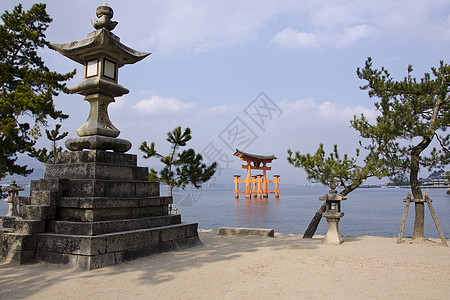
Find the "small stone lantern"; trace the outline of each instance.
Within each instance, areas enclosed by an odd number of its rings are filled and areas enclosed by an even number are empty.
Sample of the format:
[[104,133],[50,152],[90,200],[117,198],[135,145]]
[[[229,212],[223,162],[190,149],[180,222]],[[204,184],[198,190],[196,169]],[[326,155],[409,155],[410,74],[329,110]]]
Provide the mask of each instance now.
[[334,245],[338,245],[342,243],[343,239],[339,231],[338,224],[340,220],[345,214],[341,211],[341,205],[340,201],[348,199],[340,194],[339,195],[335,189],[337,187],[333,184],[329,186],[331,189],[327,195],[319,197],[319,200],[326,201],[326,211],[321,215],[327,220],[328,224],[328,231],[323,241],[323,244]]
[[8,203],[8,211],[5,215],[5,217],[18,217],[19,215],[17,208],[17,202],[16,200],[18,196],[19,191],[23,191],[24,189],[16,184],[16,181],[13,180],[10,185],[4,188],[2,188],[2,191],[8,192],[8,196],[4,201]]
[[131,148],[131,144],[128,140],[116,138],[121,133],[110,121],[107,108],[110,103],[115,101],[114,97],[120,97],[130,91],[118,83],[118,69],[127,64],[132,64],[146,58],[150,53],[136,51],[126,46],[120,42],[120,38],[111,32],[118,23],[111,20],[113,16],[113,10],[105,3],[97,8],[96,13],[98,18],[91,21],[96,30],[88,34],[86,39],[62,44],[50,44],[51,47],[67,57],[83,65],[84,69],[83,82],[70,86],[70,90],[84,96],[84,100],[90,102],[90,112],[86,122],[76,130],[78,138],[71,138],[66,141],[66,147],[72,151],[80,151],[84,149],[101,150],[111,150],[115,152],[126,152]]

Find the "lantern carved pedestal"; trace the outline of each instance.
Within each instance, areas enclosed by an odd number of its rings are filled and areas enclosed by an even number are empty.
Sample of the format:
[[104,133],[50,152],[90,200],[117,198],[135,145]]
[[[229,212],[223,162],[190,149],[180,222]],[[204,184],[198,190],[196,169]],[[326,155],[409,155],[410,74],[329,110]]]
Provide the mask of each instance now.
[[338,224],[340,220],[345,214],[341,211],[341,206],[340,201],[348,199],[344,196],[339,195],[335,189],[335,186],[332,185],[329,193],[323,196],[319,197],[319,200],[326,201],[326,211],[321,215],[327,220],[328,224],[328,231],[323,241],[323,244],[334,245],[338,245],[343,243],[343,239],[339,231]]

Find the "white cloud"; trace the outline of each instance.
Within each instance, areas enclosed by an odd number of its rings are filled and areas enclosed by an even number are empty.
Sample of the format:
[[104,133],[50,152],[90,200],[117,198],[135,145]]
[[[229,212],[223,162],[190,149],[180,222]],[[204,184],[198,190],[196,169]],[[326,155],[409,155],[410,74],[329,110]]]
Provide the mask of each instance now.
[[319,121],[328,124],[335,123],[348,124],[355,114],[358,116],[362,113],[367,117],[369,121],[373,121],[378,113],[375,109],[371,109],[358,105],[356,106],[348,105],[327,101],[320,103],[311,98],[292,101],[285,99],[279,102],[279,104],[282,110],[287,114],[299,117],[298,122],[311,123],[315,126],[318,126]]
[[280,45],[281,47],[290,48],[304,47],[305,48],[320,48],[320,43],[318,37],[314,33],[302,32],[298,32],[292,28],[288,27],[279,32],[275,35],[271,41],[273,43]]
[[133,105],[133,107],[137,113],[142,114],[156,114],[165,113],[169,114],[178,113],[183,112],[181,113],[186,113],[195,107],[195,104],[190,102],[189,103],[185,103],[175,98],[166,98],[154,95],[147,99],[140,100],[137,104]]
[[377,30],[372,26],[365,24],[361,24],[345,28],[341,28],[342,32],[329,31],[324,31],[316,33],[306,32],[299,32],[289,27],[275,34],[271,41],[273,43],[278,45],[283,48],[321,48],[322,46],[341,47],[348,47],[362,39],[368,38],[374,36]]
[[376,34],[376,29],[372,26],[365,24],[360,24],[362,25],[357,25],[350,27],[344,29],[342,34],[339,36],[338,40],[334,41],[336,44],[342,47],[346,47],[351,45],[357,42],[362,39],[368,38]]
[[269,0],[247,1],[212,1],[208,0],[200,1],[168,1],[159,5],[158,10],[149,20],[152,30],[145,32],[141,38],[148,47],[156,47],[155,51],[162,55],[199,53],[222,47],[228,47],[257,38],[259,29],[268,22],[279,15],[289,11],[295,5],[295,1],[286,1],[282,3]]
[[[372,1],[344,0],[301,1],[297,0],[275,1],[271,0],[225,1],[198,0],[174,1],[146,1],[135,6],[143,13],[130,13],[129,3],[125,1],[111,0],[107,2],[115,11],[114,19],[120,22],[114,32],[123,39],[123,42],[143,51],[149,51],[159,55],[188,55],[242,44],[257,40],[271,40],[284,47],[304,47],[313,48],[329,46],[346,47],[370,36],[372,42],[381,40],[385,43],[406,43],[419,44],[425,42],[430,43],[442,49],[450,46],[449,16],[450,4],[448,0],[401,0],[397,1],[387,0]],[[89,0],[79,0],[72,4],[72,14],[64,14],[65,5],[63,1],[47,0],[48,10],[54,20],[48,30],[48,38],[57,43],[83,38],[84,34],[93,30],[89,20],[95,17],[95,9],[98,5]],[[0,9],[11,9],[12,5],[4,1],[0,5]],[[272,30],[276,31],[271,37],[266,36]],[[67,26],[67,24],[77,24],[77,26]]]
[[302,12],[296,12],[303,21],[284,24],[285,28],[276,33],[272,40],[282,47],[289,47],[308,48],[312,45],[326,47],[347,47],[365,39],[371,42],[381,42],[391,44],[416,44],[431,43],[436,47],[443,48],[450,46],[450,35],[448,30],[450,23],[450,2],[441,0],[421,1],[412,1],[402,0],[398,1],[382,0],[369,2],[365,1],[351,0],[335,1],[331,0],[317,2],[307,8]]
[[364,107],[360,106],[351,106],[342,104],[334,103],[327,101],[322,103],[318,106],[318,113],[321,118],[325,119],[334,120],[334,121],[339,120],[344,122],[348,122],[353,119],[355,115],[359,117],[362,112],[369,121],[373,121],[378,113],[373,109],[368,109]]

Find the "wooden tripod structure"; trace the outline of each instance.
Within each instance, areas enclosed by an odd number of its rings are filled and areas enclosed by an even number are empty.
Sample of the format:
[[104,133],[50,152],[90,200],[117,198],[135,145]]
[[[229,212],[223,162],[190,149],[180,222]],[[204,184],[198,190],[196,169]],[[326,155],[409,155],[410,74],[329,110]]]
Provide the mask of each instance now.
[[[234,155],[239,157],[242,160],[246,161],[247,164],[240,167],[247,170],[246,178],[243,180],[239,180],[240,175],[235,175],[235,193],[235,198],[239,198],[239,194],[245,194],[245,198],[251,198],[252,196],[260,198],[262,197],[267,198],[269,193],[275,193],[275,198],[279,198],[279,181],[279,175],[274,175],[274,180],[268,180],[267,177],[266,171],[272,169],[266,165],[270,163],[277,158],[273,155],[269,156],[265,156],[253,154],[246,153],[237,149]],[[264,174],[253,176],[251,175],[251,170],[262,170]],[[275,188],[272,192],[268,188],[268,183],[275,183]],[[239,183],[245,183],[245,191],[239,191]]]
[[432,201],[429,197],[428,193],[425,190],[424,194],[424,198],[426,199],[411,199],[411,193],[408,193],[407,198],[403,200],[405,204],[400,230],[397,240],[397,243],[401,243],[405,227],[407,215],[408,214],[409,206],[411,202],[426,202],[430,211],[437,230],[440,236],[443,245],[448,247],[448,245],[445,237],[436,215],[435,211],[432,205]]

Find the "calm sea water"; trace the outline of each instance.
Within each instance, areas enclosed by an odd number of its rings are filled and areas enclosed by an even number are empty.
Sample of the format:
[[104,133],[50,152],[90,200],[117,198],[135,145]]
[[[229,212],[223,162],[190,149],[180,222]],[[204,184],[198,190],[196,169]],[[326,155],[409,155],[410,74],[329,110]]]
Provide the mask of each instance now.
[[[217,229],[221,227],[242,227],[273,228],[277,232],[303,234],[312,218],[323,202],[318,200],[319,196],[326,194],[329,189],[325,187],[318,187],[304,186],[284,188],[280,186],[281,193],[279,200],[275,199],[272,194],[268,199],[254,199],[248,200],[242,197],[238,200],[234,199],[233,189],[203,189],[199,191],[191,191],[174,195],[174,201],[177,205],[183,221],[199,223],[199,228],[206,229]],[[407,196],[409,189],[397,188],[360,188],[349,194],[347,200],[342,202],[342,210],[345,214],[339,224],[341,234],[345,236],[352,235],[366,235],[392,237],[398,235],[404,207],[403,199]],[[446,189],[429,189],[428,192],[442,228],[446,237],[450,239],[450,195],[446,195]],[[425,237],[440,237],[426,205],[425,226]],[[404,237],[412,236],[414,217],[414,205],[410,205]],[[322,218],[316,234],[326,234],[328,226],[326,220]]]
[[[174,202],[182,216],[182,220],[186,222],[198,222],[201,229],[217,229],[221,227],[238,227],[273,228],[277,232],[286,234],[290,233],[303,234],[312,218],[323,202],[317,199],[328,192],[328,188],[316,186],[280,186],[281,193],[279,199],[275,199],[272,194],[268,199],[245,199],[242,194],[240,200],[235,200],[232,187],[228,188],[218,188],[188,189],[174,192]],[[360,188],[349,194],[348,199],[342,202],[342,210],[345,214],[339,224],[340,231],[343,236],[356,235],[366,235],[392,237],[398,235],[404,207],[403,201],[410,189],[397,188]],[[441,226],[446,237],[450,239],[450,195],[446,195],[446,189],[429,189],[428,191]],[[439,237],[430,213],[426,205],[425,226],[425,237]],[[412,235],[414,216],[414,205],[410,205],[404,237]],[[327,230],[327,223],[323,218],[315,234],[325,234]],[[7,210],[7,205],[4,201],[0,201],[0,215],[4,215]],[[29,191],[25,190],[21,195],[28,195]],[[162,187],[163,196],[166,192]]]

